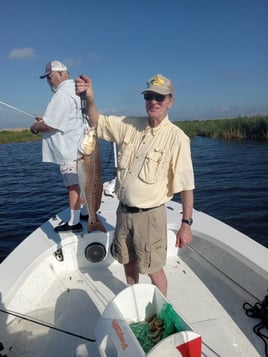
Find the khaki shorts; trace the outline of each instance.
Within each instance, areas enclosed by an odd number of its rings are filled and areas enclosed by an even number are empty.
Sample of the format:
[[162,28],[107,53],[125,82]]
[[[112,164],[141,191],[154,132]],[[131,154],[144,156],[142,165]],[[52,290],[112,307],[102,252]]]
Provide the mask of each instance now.
[[64,184],[65,186],[66,187],[79,184],[78,178],[77,167],[77,162],[71,162],[60,166],[60,171],[62,175]]
[[165,205],[142,212],[136,213],[128,213],[124,212],[120,203],[117,209],[117,222],[113,241],[112,252],[114,257],[119,263],[126,264],[130,262],[137,261],[139,266],[139,272],[142,274],[150,274],[159,271],[166,264],[167,242],[167,222]]

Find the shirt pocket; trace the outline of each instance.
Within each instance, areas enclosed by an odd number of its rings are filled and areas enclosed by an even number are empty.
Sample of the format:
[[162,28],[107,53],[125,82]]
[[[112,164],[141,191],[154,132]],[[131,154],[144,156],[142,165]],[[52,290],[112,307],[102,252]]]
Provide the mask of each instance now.
[[123,142],[122,146],[119,148],[118,155],[118,169],[120,170],[124,170],[129,167],[129,164],[133,155],[134,151],[134,145],[128,142]]
[[140,179],[146,183],[151,184],[152,184],[160,180],[164,175],[168,175],[166,171],[168,166],[168,157],[167,153],[163,150],[159,149],[154,149],[154,151],[148,152],[145,158],[143,166],[140,171],[139,176]]

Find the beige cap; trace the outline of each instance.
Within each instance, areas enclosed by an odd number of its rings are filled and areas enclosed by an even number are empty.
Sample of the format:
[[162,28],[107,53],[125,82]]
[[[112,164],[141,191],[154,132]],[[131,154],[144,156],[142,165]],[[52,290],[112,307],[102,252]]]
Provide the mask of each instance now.
[[141,93],[149,92],[149,91],[157,93],[164,95],[173,94],[174,90],[174,88],[171,81],[167,78],[160,74],[157,74],[157,75],[149,79],[146,83],[147,83],[147,88]]

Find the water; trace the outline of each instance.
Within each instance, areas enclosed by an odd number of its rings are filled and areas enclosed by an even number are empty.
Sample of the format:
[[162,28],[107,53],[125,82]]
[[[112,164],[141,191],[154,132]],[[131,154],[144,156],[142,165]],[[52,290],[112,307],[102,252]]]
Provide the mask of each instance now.
[[195,172],[196,187],[195,194],[195,208],[203,211],[221,220],[248,235],[255,240],[268,247],[268,142],[243,141],[235,142],[236,141],[215,140],[207,138],[196,138],[192,140],[192,153]]
[[[192,153],[196,184],[195,195],[195,208],[214,216],[250,236],[268,248],[268,187],[268,143],[248,141],[236,142],[197,137],[192,139]],[[30,233],[49,218],[69,205],[67,192],[63,185],[61,176],[56,165],[41,162],[41,142],[2,144],[0,147],[0,262]],[[109,180],[113,178],[113,150],[111,145],[105,142],[101,142],[101,152],[103,168],[103,180]],[[174,199],[180,199],[177,194]]]

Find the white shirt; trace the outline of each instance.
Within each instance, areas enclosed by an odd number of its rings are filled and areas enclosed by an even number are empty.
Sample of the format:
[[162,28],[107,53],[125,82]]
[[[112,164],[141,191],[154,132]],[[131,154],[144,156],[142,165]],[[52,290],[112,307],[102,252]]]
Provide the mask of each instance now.
[[43,162],[50,162],[62,165],[74,161],[78,156],[78,144],[82,134],[84,125],[81,110],[81,106],[80,97],[75,94],[75,82],[71,78],[62,82],[57,88],[47,107],[43,118],[45,124],[56,130],[43,133],[42,152],[42,158]]

